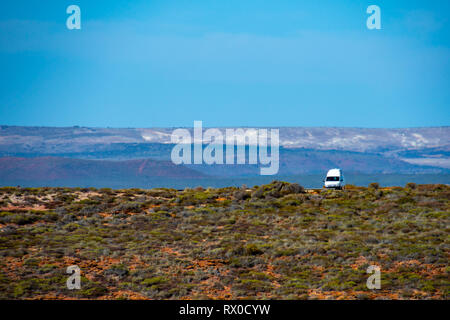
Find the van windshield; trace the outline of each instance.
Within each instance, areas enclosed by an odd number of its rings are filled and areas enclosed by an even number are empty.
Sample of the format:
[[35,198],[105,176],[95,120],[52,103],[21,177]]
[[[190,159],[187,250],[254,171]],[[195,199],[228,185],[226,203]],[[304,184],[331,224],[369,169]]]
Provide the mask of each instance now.
[[326,181],[339,181],[339,177],[328,177],[327,176]]

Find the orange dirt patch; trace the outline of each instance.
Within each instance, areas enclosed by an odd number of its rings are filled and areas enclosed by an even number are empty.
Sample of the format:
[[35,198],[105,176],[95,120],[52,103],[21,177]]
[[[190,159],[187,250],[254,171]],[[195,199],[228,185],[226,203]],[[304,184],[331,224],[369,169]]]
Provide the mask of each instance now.
[[128,290],[119,290],[113,292],[109,295],[102,296],[97,299],[102,300],[121,299],[136,300],[150,300],[149,298],[144,295]]
[[109,213],[98,213],[100,216],[105,217],[110,217],[113,215]]

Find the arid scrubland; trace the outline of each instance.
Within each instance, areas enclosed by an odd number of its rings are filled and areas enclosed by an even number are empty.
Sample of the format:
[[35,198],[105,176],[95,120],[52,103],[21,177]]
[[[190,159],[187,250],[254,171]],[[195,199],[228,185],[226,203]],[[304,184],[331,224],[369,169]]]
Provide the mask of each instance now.
[[[180,191],[170,189],[128,190],[64,188],[0,188],[0,299],[292,299],[449,299],[450,187],[445,185],[421,185],[409,184],[404,187],[383,188],[374,183],[367,188],[350,186],[344,191],[322,190],[305,190],[299,185],[275,181],[269,185],[237,188],[207,189],[199,188]],[[81,270],[81,290],[67,290],[66,267],[77,264]],[[368,265],[378,265],[381,269],[381,290],[369,290],[366,286]]]

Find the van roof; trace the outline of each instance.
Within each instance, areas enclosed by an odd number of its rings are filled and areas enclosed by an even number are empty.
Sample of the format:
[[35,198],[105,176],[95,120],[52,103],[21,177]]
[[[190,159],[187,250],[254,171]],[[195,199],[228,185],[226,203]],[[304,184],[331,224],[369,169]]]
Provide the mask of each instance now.
[[341,169],[337,168],[333,168],[335,169],[330,169],[327,174],[327,176],[340,176],[341,174]]

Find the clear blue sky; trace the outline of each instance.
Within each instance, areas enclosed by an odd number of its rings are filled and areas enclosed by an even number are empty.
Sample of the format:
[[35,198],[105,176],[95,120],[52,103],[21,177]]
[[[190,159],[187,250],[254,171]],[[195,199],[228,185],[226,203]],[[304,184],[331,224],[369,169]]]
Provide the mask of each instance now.
[[[401,127],[450,125],[450,1],[391,1],[328,0],[290,1],[276,0],[140,1],[85,1],[5,0],[0,2],[0,124],[13,125],[125,127],[156,127],[193,126],[193,120],[203,120],[204,126],[314,126]],[[82,30],[66,29],[66,7],[75,3],[81,7]],[[376,4],[381,8],[382,31],[366,29],[367,5]]]

